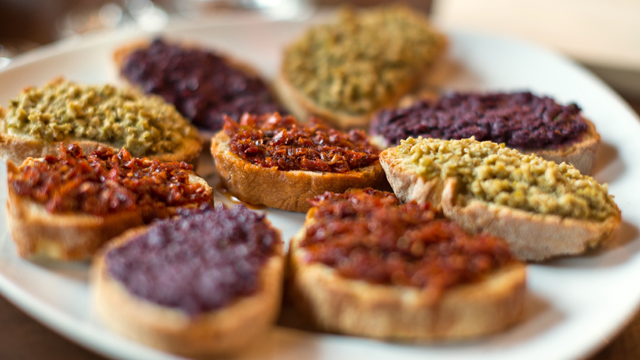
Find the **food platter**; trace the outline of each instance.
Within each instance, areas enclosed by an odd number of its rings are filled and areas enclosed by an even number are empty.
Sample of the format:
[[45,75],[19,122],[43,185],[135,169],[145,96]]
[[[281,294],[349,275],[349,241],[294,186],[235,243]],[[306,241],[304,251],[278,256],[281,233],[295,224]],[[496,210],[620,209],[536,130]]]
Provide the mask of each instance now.
[[[329,334],[316,333],[278,326],[241,353],[238,359],[332,359],[336,358],[457,359],[557,359],[580,358],[596,350],[619,331],[633,314],[640,302],[640,287],[635,285],[640,269],[640,195],[637,190],[640,168],[632,165],[640,155],[640,123],[630,108],[602,82],[569,60],[546,50],[514,40],[447,30],[450,41],[449,55],[434,83],[446,89],[469,90],[528,90],[553,97],[561,103],[576,102],[596,125],[603,141],[595,176],[599,182],[607,182],[622,212],[623,223],[614,243],[584,256],[528,265],[527,313],[523,322],[501,334],[465,342],[426,344],[400,344]],[[35,318],[72,340],[108,357],[123,359],[174,359],[178,358],[129,341],[107,329],[93,312],[88,281],[89,263],[64,264],[47,261],[26,261],[18,257],[6,228],[4,207],[0,207],[0,291],[10,300]],[[78,41],[69,41],[28,54],[0,72],[0,104],[4,104],[25,85],[37,85],[61,75],[73,80],[86,83],[117,82],[117,74],[111,62],[111,54],[115,48],[144,34],[124,32],[97,35]],[[171,36],[190,40],[225,51],[255,66],[268,78],[274,77],[278,67],[282,46],[309,25],[299,22],[265,22],[253,24],[182,26],[171,31]],[[302,224],[304,214],[267,209],[267,215],[287,241]],[[210,156],[202,155],[199,172],[215,182]],[[6,166],[1,165],[0,203],[6,200]],[[216,193],[216,201],[230,202],[225,196]]]

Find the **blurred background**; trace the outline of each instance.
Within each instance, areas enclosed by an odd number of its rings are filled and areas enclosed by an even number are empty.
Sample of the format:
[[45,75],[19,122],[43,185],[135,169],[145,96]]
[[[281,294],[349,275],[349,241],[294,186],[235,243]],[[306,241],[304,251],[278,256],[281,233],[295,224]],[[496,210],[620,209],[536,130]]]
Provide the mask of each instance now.
[[[401,2],[431,15],[432,20],[440,27],[470,30],[521,38],[552,48],[577,60],[606,81],[627,99],[640,102],[640,0],[405,0]],[[303,20],[319,9],[350,3],[360,6],[370,6],[391,2],[383,0],[148,0],[0,0],[0,67],[9,63],[11,58],[36,47],[69,37],[91,32],[127,27],[136,27],[155,32],[180,21],[213,21],[222,17],[251,15],[258,20]]]

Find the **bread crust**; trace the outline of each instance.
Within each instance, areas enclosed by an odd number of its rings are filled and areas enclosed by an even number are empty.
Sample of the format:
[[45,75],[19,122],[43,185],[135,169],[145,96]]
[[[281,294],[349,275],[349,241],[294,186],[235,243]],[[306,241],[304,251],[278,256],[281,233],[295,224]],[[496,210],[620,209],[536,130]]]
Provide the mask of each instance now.
[[280,308],[283,268],[282,250],[280,245],[275,255],[269,258],[260,273],[260,288],[256,294],[240,298],[223,308],[205,313],[192,318],[179,310],[155,304],[139,298],[132,294],[119,282],[109,275],[105,262],[105,257],[108,251],[125,243],[136,236],[147,231],[146,227],[128,231],[116,239],[98,254],[94,261],[91,272],[94,305],[101,317],[110,327],[124,336],[161,350],[187,356],[198,356],[228,354],[237,352],[263,333],[275,322]]
[[524,265],[519,263],[505,267],[481,282],[458,286],[448,290],[439,298],[432,292],[410,287],[371,284],[365,281],[343,278],[332,268],[323,264],[306,262],[306,251],[299,246],[305,234],[306,229],[312,222],[313,209],[309,212],[304,228],[292,239],[289,256],[290,284],[291,299],[299,310],[316,326],[324,330],[383,339],[432,341],[439,340],[451,340],[475,337],[497,332],[517,322],[523,315],[525,294],[526,272]]
[[[565,145],[562,145],[556,148],[540,149],[529,148],[523,149],[515,148],[520,152],[526,154],[535,154],[546,160],[559,164],[563,162],[573,165],[581,174],[592,175],[594,170],[599,146],[601,138],[595,128],[595,124],[585,118],[587,125],[587,130],[575,141]],[[371,137],[371,142],[377,147],[382,150],[391,146],[382,135],[375,135]]]
[[397,197],[402,201],[430,202],[443,210],[445,215],[457,223],[465,230],[472,233],[487,233],[505,239],[514,255],[521,260],[534,261],[541,261],[549,258],[566,255],[579,255],[591,248],[599,246],[613,237],[621,221],[621,215],[618,208],[617,214],[603,221],[576,219],[547,214],[537,214],[501,205],[472,200],[465,204],[457,199],[456,179],[452,178],[442,181],[437,178],[427,182],[413,172],[406,169],[401,160],[390,155],[388,151],[383,151],[380,157],[382,166]]
[[[90,258],[107,242],[127,230],[144,224],[143,214],[140,210],[126,211],[100,216],[82,213],[60,214],[50,213],[45,210],[44,206],[33,201],[27,197],[17,195],[9,186],[6,213],[7,225],[21,257],[26,257],[38,256],[67,261],[74,260],[81,260]],[[190,180],[199,182],[207,187],[209,193],[214,192],[203,179],[192,175]],[[19,169],[12,163],[8,161],[7,172],[15,172]]]
[[267,168],[249,163],[231,152],[229,148],[229,136],[222,130],[211,140],[211,150],[215,165],[223,185],[241,200],[251,204],[261,205],[290,211],[305,212],[312,206],[306,200],[327,191],[342,193],[350,188],[383,188],[386,184],[383,170],[378,162],[367,167],[350,171],[346,173],[338,173],[303,171],[283,171],[276,168]]

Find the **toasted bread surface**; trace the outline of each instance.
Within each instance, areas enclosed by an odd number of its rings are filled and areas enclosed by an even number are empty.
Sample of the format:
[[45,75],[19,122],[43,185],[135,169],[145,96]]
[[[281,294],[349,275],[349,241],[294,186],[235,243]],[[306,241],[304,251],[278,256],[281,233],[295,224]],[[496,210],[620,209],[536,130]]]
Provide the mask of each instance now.
[[98,312],[108,325],[121,334],[134,340],[165,351],[187,356],[204,356],[236,353],[249,344],[268,329],[274,322],[279,312],[281,294],[283,267],[282,251],[280,247],[276,254],[268,259],[261,270],[259,290],[255,294],[239,298],[225,307],[199,315],[193,318],[179,310],[155,304],[135,296],[108,273],[105,257],[108,251],[123,244],[147,230],[143,227],[129,231],[116,239],[100,252],[94,261],[91,273],[93,288],[93,301]]
[[[142,225],[144,221],[144,214],[140,210],[126,211],[100,216],[83,213],[51,213],[45,210],[44,206],[35,202],[26,196],[19,196],[9,187],[7,203],[7,223],[13,239],[17,246],[19,255],[23,257],[39,256],[61,260],[80,260],[92,257],[105,243],[129,229]],[[191,174],[190,181],[199,183],[206,187],[207,191],[211,194],[214,190],[203,179]],[[13,163],[8,162],[8,172],[19,171]]]
[[384,339],[407,340],[450,340],[476,337],[500,331],[518,321],[523,315],[526,277],[525,266],[519,263],[506,266],[481,282],[457,286],[447,290],[439,297],[432,292],[406,286],[381,285],[341,277],[335,270],[324,264],[307,262],[306,250],[299,246],[305,235],[306,228],[313,222],[312,215],[315,208],[311,208],[304,228],[292,239],[288,263],[290,274],[290,297],[298,309],[316,326],[323,330]]
[[539,214],[479,200],[459,201],[457,185],[455,178],[448,178],[445,182],[439,178],[426,181],[400,159],[387,150],[381,153],[380,160],[388,179],[397,197],[403,201],[430,202],[443,210],[444,214],[460,225],[467,231],[474,233],[482,232],[504,238],[509,245],[512,252],[521,260],[540,261],[553,257],[567,255],[578,255],[612,238],[621,221],[619,209],[616,216],[612,216],[603,221],[570,218],[548,214]]
[[304,212],[309,209],[310,205],[307,200],[326,191],[341,193],[350,188],[364,188],[368,187],[379,188],[385,187],[386,183],[382,169],[379,163],[344,173],[338,173],[303,171],[283,171],[276,168],[267,168],[252,164],[231,152],[229,148],[229,137],[224,131],[220,131],[211,141],[211,150],[215,165],[223,185],[241,200],[251,204],[261,205],[291,211]]

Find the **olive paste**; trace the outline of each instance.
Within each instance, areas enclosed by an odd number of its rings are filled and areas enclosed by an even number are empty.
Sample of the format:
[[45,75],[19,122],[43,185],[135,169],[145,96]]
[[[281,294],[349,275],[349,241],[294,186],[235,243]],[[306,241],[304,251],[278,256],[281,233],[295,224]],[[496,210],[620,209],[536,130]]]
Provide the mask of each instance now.
[[156,39],[149,46],[132,52],[126,59],[121,70],[123,76],[130,82],[141,88],[144,92],[160,95],[168,102],[175,105],[178,111],[192,121],[194,125],[203,130],[216,131],[220,130],[224,124],[223,115],[227,115],[236,120],[244,113],[262,114],[278,111],[283,112],[270,92],[268,86],[259,77],[231,64],[221,56],[207,51],[170,44],[160,39]]
[[133,158],[125,148],[116,154],[111,148],[100,147],[90,155],[84,155],[82,150],[76,143],[60,147],[60,155],[48,155],[43,159],[34,159],[21,168],[19,173],[9,173],[9,187],[16,195],[29,197],[35,202],[43,205],[48,212],[55,213],[79,212],[102,216],[124,211],[142,210],[144,221],[150,221],[155,218],[171,216],[176,209],[185,206],[197,207],[211,202],[213,196],[204,185],[190,181],[190,176],[194,176],[192,165],[182,162],[173,162],[163,163],[156,160]]
[[130,89],[118,89],[110,85],[82,85],[64,80],[56,80],[40,88],[34,87],[25,89],[18,97],[11,100],[2,124],[4,132],[10,135],[31,137],[49,142],[91,140],[118,147],[124,147],[134,156],[138,157],[170,153],[180,147],[184,138],[198,138],[197,130],[176,111],[174,107],[166,103],[159,97],[148,97]]
[[279,235],[266,220],[265,215],[252,212],[242,205],[229,209],[220,204],[214,208],[174,219],[161,221],[152,225],[145,231],[124,244],[109,251],[105,258],[108,273],[123,285],[131,294],[156,304],[180,310],[192,317],[225,306],[239,297],[253,295],[260,287],[260,271],[270,256],[274,255],[280,242]]
[[487,235],[468,235],[456,224],[446,219],[428,203],[420,204],[414,201],[401,204],[394,194],[370,189],[349,191],[344,194],[326,193],[313,199],[312,220],[300,245],[307,253],[306,261],[322,263],[333,268],[343,277],[386,285],[409,286],[431,290],[438,294],[451,287],[483,280],[497,270],[516,261],[510,252],[508,246],[502,239]]
[[448,140],[474,137],[480,141],[488,140],[498,143],[504,143],[510,147],[525,149],[553,148],[559,145],[567,145],[580,138],[587,130],[587,124],[581,114],[580,108],[575,104],[565,106],[557,104],[554,100],[548,97],[539,97],[527,92],[517,93],[451,93],[436,100],[423,100],[405,108],[379,111],[375,116],[370,127],[370,133],[383,137],[389,145],[398,145],[401,140],[418,136]]
[[303,170],[342,173],[361,168],[374,164],[378,159],[379,150],[369,143],[368,139],[362,130],[352,130],[347,134],[331,128],[315,119],[308,124],[300,124],[291,116],[282,117],[277,113],[258,116],[246,114],[238,124],[227,117],[224,130],[230,137],[229,145],[231,152],[255,165],[266,167],[276,167],[280,170]]
[[445,37],[432,29],[423,16],[408,8],[397,6],[379,8],[358,13],[350,9],[342,11],[337,23],[316,26],[307,31],[304,35],[285,50],[282,71],[287,80],[297,89],[321,107],[344,113],[357,115],[366,114],[379,108],[409,84],[413,84],[441,52],[446,42]]
[[427,181],[436,178],[444,180],[448,178],[457,178],[464,199],[468,201],[475,199],[541,214],[551,214],[580,219],[603,220],[618,213],[617,207],[608,193],[607,185],[598,184],[592,177],[582,174],[571,165],[565,163],[559,164],[545,160],[535,155],[525,155],[513,149],[506,148],[504,144],[498,144],[488,141],[480,142],[473,139],[453,140],[424,139],[420,137],[403,140],[399,146],[393,150],[404,161],[404,165],[412,168]]

